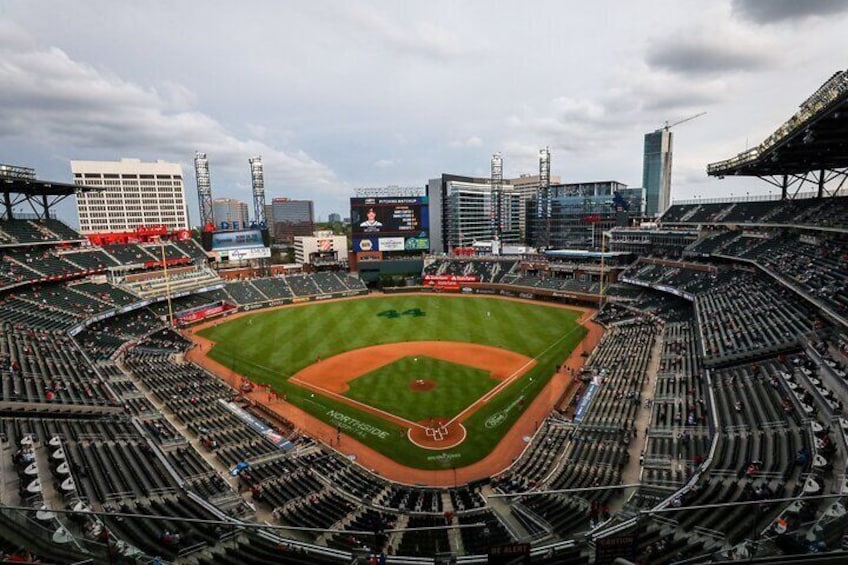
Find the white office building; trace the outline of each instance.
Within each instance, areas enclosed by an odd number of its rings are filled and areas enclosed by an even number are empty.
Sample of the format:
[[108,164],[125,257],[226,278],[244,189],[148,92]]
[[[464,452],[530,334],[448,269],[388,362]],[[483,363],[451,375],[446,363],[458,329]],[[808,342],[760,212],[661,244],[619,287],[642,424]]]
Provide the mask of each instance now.
[[133,231],[141,226],[165,225],[169,230],[189,229],[189,225],[181,165],[164,161],[148,162],[125,158],[120,161],[70,161],[75,183],[101,189],[76,195],[80,232],[88,233]]

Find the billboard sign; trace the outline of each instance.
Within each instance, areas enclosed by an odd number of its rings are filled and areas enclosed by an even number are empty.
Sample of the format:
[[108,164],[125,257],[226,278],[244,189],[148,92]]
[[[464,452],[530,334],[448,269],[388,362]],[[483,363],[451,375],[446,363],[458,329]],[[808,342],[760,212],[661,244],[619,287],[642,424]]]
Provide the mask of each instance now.
[[224,260],[235,261],[261,259],[271,257],[271,248],[262,247],[257,248],[235,249],[217,251],[218,260]]
[[429,250],[429,214],[428,197],[383,197],[351,198],[351,220],[354,251],[360,252],[375,251],[396,252]]
[[379,251],[403,251],[405,247],[405,241],[403,237],[383,237],[378,240]]
[[220,251],[228,249],[233,249],[259,247],[264,247],[261,230],[249,230],[245,231],[219,232],[212,233],[212,251]]

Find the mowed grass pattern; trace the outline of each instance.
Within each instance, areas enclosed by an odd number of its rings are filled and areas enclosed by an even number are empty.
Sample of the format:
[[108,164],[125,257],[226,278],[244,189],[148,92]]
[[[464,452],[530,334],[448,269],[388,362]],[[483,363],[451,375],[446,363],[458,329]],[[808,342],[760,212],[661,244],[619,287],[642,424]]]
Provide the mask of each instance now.
[[[584,337],[586,330],[577,323],[581,312],[538,304],[492,298],[421,295],[393,295],[304,305],[253,314],[207,328],[199,333],[216,342],[209,355],[226,367],[259,383],[267,383],[290,402],[318,418],[336,426],[329,413],[339,412],[390,433],[388,440],[346,430],[364,443],[403,464],[424,469],[440,469],[450,465],[463,466],[477,461],[490,452],[520,415],[515,400],[523,396],[526,406],[539,393],[554,373],[556,364],[562,362]],[[351,407],[321,395],[312,396],[306,389],[288,382],[290,376],[321,358],[372,345],[420,340],[435,340],[469,342],[505,348],[537,359],[537,365],[491,400],[464,423],[469,435],[451,459],[435,459],[432,451],[422,449],[405,440],[406,430],[377,416]],[[495,428],[485,427],[486,419],[497,411],[504,411],[507,417]],[[378,316],[382,312],[406,312],[418,309],[425,315]]]
[[[487,371],[424,356],[414,357],[405,357],[355,379],[350,384],[346,396],[414,422],[435,418],[451,418],[466,408],[495,386],[498,381],[490,377]],[[436,383],[432,391],[413,391],[411,384],[418,378]]]
[[[533,304],[486,298],[406,295],[358,299],[300,306],[253,314],[203,330],[200,334],[218,343],[212,350],[212,357],[228,367],[233,359],[249,360],[279,374],[280,378],[285,379],[316,360],[370,345],[421,340],[435,340],[469,342],[502,347],[533,357],[538,354],[574,325],[578,312]],[[404,312],[420,309],[426,315],[418,317],[408,315],[390,318],[377,314],[388,311]]]

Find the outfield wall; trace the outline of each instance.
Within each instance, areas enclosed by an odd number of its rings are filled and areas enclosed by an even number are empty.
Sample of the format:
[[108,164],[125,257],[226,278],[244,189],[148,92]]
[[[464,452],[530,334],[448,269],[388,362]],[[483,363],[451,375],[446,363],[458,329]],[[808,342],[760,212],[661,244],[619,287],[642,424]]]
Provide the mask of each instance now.
[[464,283],[460,286],[453,287],[418,286],[414,287],[396,287],[383,289],[384,294],[415,293],[426,293],[459,294],[487,296],[498,296],[570,304],[596,306],[599,299],[599,295],[574,292],[559,291],[548,289],[491,283]]

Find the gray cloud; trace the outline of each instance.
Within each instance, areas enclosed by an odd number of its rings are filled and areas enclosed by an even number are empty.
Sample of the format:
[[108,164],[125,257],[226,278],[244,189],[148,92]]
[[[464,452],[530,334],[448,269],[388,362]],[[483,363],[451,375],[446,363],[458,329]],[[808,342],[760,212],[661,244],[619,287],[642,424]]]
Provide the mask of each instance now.
[[546,3],[544,8],[516,0],[500,2],[433,0],[427,3],[376,1],[285,3],[264,2],[249,10],[228,2],[145,3],[144,8],[103,0],[80,3],[73,11],[56,10],[45,0],[4,4],[0,27],[0,152],[5,160],[35,167],[45,178],[68,179],[68,159],[162,158],[181,162],[189,177],[195,149],[209,153],[215,196],[249,198],[248,156],[259,153],[265,158],[268,195],[314,198],[319,213],[344,211],[351,186],[417,185],[442,172],[487,175],[492,152],[503,152],[506,175],[537,171],[538,148],[549,144],[554,154],[552,173],[575,180],[609,176],[633,184],[641,183],[642,135],[668,122],[708,109],[709,116],[681,129],[674,161],[682,163],[674,182],[696,185],[706,163],[737,152],[728,140],[765,137],[844,61],[848,40],[837,17],[833,25],[816,18],[801,18],[788,35],[781,26],[756,26],[732,10],[731,2],[637,0],[616,4],[614,19],[606,2]]
[[714,7],[689,26],[663,32],[648,42],[645,54],[645,61],[650,68],[686,75],[723,75],[729,72],[762,70],[775,66],[779,61],[780,45],[771,34],[759,32],[732,20],[726,11]]
[[824,17],[848,11],[848,3],[843,0],[732,0],[732,12],[749,21],[760,24],[770,24],[815,17]]
[[0,139],[7,143],[13,140],[39,141],[50,146],[60,145],[97,150],[111,156],[147,154],[183,162],[190,161],[196,149],[207,151],[214,168],[236,170],[247,176],[247,158],[261,153],[267,171],[287,184],[332,196],[347,192],[332,170],[297,148],[280,148],[255,139],[239,137],[209,115],[194,109],[197,99],[187,87],[167,81],[158,89],[144,88],[107,71],[76,61],[59,48],[38,49],[21,34],[13,41],[7,40],[0,44],[0,112]]
[[763,49],[752,49],[750,45],[745,45],[730,41],[718,36],[709,39],[703,38],[688,41],[678,36],[676,39],[653,43],[646,52],[646,62],[653,67],[679,73],[708,74],[722,73],[730,71],[747,71],[764,69],[772,65],[777,59],[771,51]]

